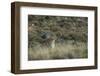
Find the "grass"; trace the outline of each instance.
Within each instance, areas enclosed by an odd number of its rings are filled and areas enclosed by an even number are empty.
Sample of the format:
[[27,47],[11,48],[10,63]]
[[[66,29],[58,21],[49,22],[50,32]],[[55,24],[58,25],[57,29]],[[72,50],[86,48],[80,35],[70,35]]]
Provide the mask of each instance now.
[[39,46],[41,47],[36,48],[32,49],[34,48],[29,48],[28,51],[28,59],[31,60],[43,60],[58,59],[72,59],[83,58],[87,58],[88,53],[87,48],[87,44],[84,42],[78,42],[75,44],[70,44],[66,43],[65,45],[65,43],[61,44],[56,44],[56,47],[53,49],[48,48],[44,46]]

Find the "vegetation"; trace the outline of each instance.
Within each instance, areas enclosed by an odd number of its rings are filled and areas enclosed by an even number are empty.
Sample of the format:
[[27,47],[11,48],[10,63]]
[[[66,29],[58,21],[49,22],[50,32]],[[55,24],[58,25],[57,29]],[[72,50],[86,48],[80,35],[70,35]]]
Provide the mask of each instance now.
[[[37,60],[54,59],[65,59],[82,58],[87,58],[88,53],[87,44],[88,26],[88,22],[87,24],[88,20],[87,17],[75,17],[59,16],[50,16],[34,15],[29,15],[28,18],[28,59],[31,60]],[[51,49],[52,48],[45,47],[47,46],[42,44],[44,44],[44,40],[49,36],[51,36],[56,39],[55,44],[56,45],[55,48]]]

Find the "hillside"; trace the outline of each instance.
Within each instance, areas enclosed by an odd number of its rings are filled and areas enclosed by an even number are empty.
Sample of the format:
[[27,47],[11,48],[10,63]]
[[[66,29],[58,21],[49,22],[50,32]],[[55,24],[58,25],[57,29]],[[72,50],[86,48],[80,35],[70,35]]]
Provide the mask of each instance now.
[[[49,55],[48,52],[52,50],[48,50],[47,46],[45,49],[45,51],[43,51],[45,46],[42,46],[44,42],[44,41],[47,37],[52,36],[54,39],[55,37],[56,51],[54,52],[58,53],[56,52],[59,52],[57,56],[55,55],[53,55],[57,57],[47,57],[47,59],[55,59],[72,58],[86,58],[87,56],[87,45],[88,29],[88,18],[86,17],[76,17],[60,16],[50,16],[34,15],[29,15],[28,18],[28,40],[29,56],[29,60],[39,59],[45,59],[46,56],[44,56],[44,53],[46,53],[45,55],[50,56],[51,54]],[[69,55],[68,51],[72,52],[74,52],[69,50],[73,50],[77,49],[76,53],[74,50],[75,54],[75,56],[70,53],[70,56],[67,55]],[[82,51],[81,55],[76,55],[77,51],[79,52],[80,50],[84,50],[86,51]],[[40,53],[38,55],[40,56],[33,57],[36,55],[33,55],[38,53],[36,52]],[[61,52],[64,52],[64,56],[62,53],[62,56],[59,56]],[[41,58],[42,52],[44,57],[42,58],[42,56]],[[51,53],[53,54],[56,54],[54,53],[53,53],[54,51]],[[63,48],[63,50],[62,50],[60,48]],[[60,50],[58,50],[58,48],[60,49]],[[41,56],[40,57],[40,58],[37,57]]]

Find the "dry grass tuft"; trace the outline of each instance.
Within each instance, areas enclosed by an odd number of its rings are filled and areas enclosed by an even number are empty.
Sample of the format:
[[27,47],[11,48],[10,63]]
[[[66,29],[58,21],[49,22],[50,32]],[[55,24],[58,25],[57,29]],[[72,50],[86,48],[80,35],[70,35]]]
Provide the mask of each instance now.
[[77,42],[77,44],[57,44],[55,48],[53,49],[52,49],[45,47],[39,47],[35,49],[34,47],[34,49],[30,48],[27,50],[29,50],[28,55],[29,58],[27,59],[32,60],[42,60],[57,59],[68,59],[83,58],[87,58],[87,54],[88,54],[87,50],[87,46],[86,43],[82,42]]

